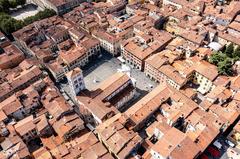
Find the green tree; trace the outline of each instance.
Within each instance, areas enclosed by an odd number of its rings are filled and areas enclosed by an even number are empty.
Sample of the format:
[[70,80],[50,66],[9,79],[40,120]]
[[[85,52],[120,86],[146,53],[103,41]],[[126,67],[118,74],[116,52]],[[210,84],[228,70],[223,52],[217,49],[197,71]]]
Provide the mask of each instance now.
[[1,13],[0,16],[0,29],[7,34],[10,34],[15,31],[23,27],[23,22],[15,19],[5,13]]
[[4,18],[5,19],[12,18],[7,14],[2,12],[1,14],[0,12],[0,24]]
[[10,7],[13,8],[17,7],[19,5],[24,5],[26,2],[26,0],[9,0]]
[[45,11],[41,11],[34,16],[29,17],[25,19],[24,20],[25,25],[27,25],[33,23],[35,21],[43,19],[50,17],[57,14],[56,13],[54,10],[48,9],[43,10]]
[[13,18],[9,15],[5,13],[0,13],[0,29],[7,34],[10,34],[15,31],[21,28],[26,25],[28,25],[34,22],[35,21],[50,17],[56,14],[56,12],[52,10],[48,9],[43,10],[45,11],[41,11],[34,16],[29,17],[24,20],[25,21],[17,20]]
[[240,46],[237,46],[234,51],[233,53],[233,57],[236,58],[236,57],[240,58]]
[[233,60],[230,58],[226,58],[225,60],[218,63],[218,68],[219,74],[231,76],[233,73],[232,67],[233,63]]
[[0,12],[8,12],[8,10],[10,6],[9,1],[7,0],[0,0]]
[[1,30],[7,34],[10,34],[14,29],[14,21],[13,23],[12,19],[3,19],[0,24],[0,26]]
[[16,0],[18,1],[18,5],[22,5],[26,4],[26,0]]
[[210,55],[209,62],[215,65],[216,65],[220,62],[224,61],[227,57],[226,55],[221,52],[214,52],[211,56]]
[[233,43],[230,43],[226,48],[225,52],[224,52],[227,56],[232,58],[233,56],[234,48]]

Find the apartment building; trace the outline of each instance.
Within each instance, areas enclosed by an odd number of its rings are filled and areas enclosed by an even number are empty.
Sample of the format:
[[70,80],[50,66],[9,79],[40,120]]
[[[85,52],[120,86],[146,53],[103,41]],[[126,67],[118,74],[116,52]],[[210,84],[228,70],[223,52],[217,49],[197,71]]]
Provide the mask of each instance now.
[[[157,117],[157,121],[154,122],[146,129],[148,137],[147,141],[149,142],[147,150],[144,156],[155,158],[166,158],[170,157],[178,159],[182,157],[191,159],[199,157],[203,150],[205,150],[208,146],[214,139],[219,133],[219,126],[214,125],[215,120],[213,114],[207,114],[206,117],[199,116],[200,113],[204,113],[199,110],[196,110],[188,116],[186,120],[188,123],[185,131],[178,129],[179,128],[169,126],[165,121],[166,120],[164,117],[160,116]],[[213,124],[211,126],[207,126],[208,122]],[[189,144],[193,149],[189,150]]]
[[151,56],[145,60],[145,63],[144,72],[146,75],[146,76],[155,81],[159,83],[163,83],[165,81],[161,79],[159,70],[158,69],[163,65],[169,64],[169,61],[167,57],[161,55],[163,54],[160,53],[156,53],[156,54]]
[[51,120],[51,125],[54,130],[61,140],[66,141],[68,141],[72,137],[78,133],[80,133],[85,130],[85,128],[83,120],[78,116],[70,105],[53,85],[49,85],[51,86],[46,87],[42,94],[41,103],[42,103],[44,108],[48,111],[48,116]]
[[170,94],[166,87],[163,85],[159,85],[152,91],[145,96],[139,101],[136,103],[125,112],[123,113],[131,120],[128,120],[128,127],[134,130],[135,131],[140,130],[147,122],[153,113],[157,111],[163,102],[165,102]]
[[187,83],[188,79],[183,76],[175,67],[171,65],[173,61],[171,61],[168,57],[163,54],[168,52],[166,50],[151,56],[145,60],[145,64],[144,73],[149,77],[157,82],[161,84],[166,84],[166,83],[179,90],[182,87]]
[[[187,136],[176,128],[172,127],[159,139],[156,144],[153,145],[150,151],[150,153],[152,157],[152,159],[161,159],[168,158],[181,159],[179,158],[191,159],[196,158],[199,154],[199,148],[196,143],[195,143]],[[187,144],[190,148],[191,146],[191,150],[189,151],[187,151]],[[180,146],[181,144],[181,149],[182,153],[180,153],[178,146]]]
[[47,158],[45,157],[52,158],[76,158],[80,156],[83,158],[88,158],[95,159],[99,158],[108,159],[114,159],[105,147],[92,132],[86,132],[86,133],[80,136],[75,137],[73,140],[66,142],[60,144],[51,149],[47,149],[44,147],[48,147],[52,140],[52,138],[49,138],[45,140],[48,142],[44,142],[44,146],[33,152],[33,157],[36,158]]
[[148,30],[149,31],[139,33],[134,37],[127,40],[123,42],[121,46],[122,50],[122,56],[131,67],[141,70],[145,69],[144,68],[145,62],[145,59],[154,54],[160,51],[165,48],[166,45],[172,40],[172,36],[169,33],[152,28]]
[[208,33],[204,32],[201,34],[197,33],[199,32],[189,31],[184,31],[180,33],[180,36],[188,41],[189,43],[194,45],[195,46],[200,47],[198,46],[203,46],[203,43],[206,38],[207,34]]
[[29,116],[21,120],[15,125],[14,126],[14,127],[16,131],[22,139],[25,142],[29,142],[31,140],[35,139],[38,135],[37,129],[36,128],[36,124],[35,126],[33,116]]
[[79,29],[79,27],[89,33],[93,33],[91,32],[95,29],[101,29],[99,28],[105,29],[108,27],[108,23],[107,16],[104,12],[104,9],[99,9],[96,7],[97,3],[93,4],[84,2],[86,3],[83,3],[78,7],[75,8],[71,11],[63,15],[64,19],[69,22],[75,24]]
[[91,59],[96,57],[99,55],[100,51],[100,44],[98,40],[94,39],[88,39],[81,43],[81,45],[79,45],[67,51],[62,50],[59,54],[60,59],[63,61],[64,65],[68,66],[68,70],[72,70],[77,67],[82,67],[86,65]]
[[3,149],[4,150],[0,152],[0,155],[4,158],[8,158],[10,156],[15,156],[23,158],[30,158],[30,153],[28,149],[27,144],[25,144],[21,138],[14,132],[16,134],[13,134],[7,137],[1,144],[1,145]]
[[17,66],[23,61],[25,57],[22,51],[18,49],[15,45],[9,45],[3,48],[4,53],[0,54],[0,69],[8,69],[13,68]]
[[[10,40],[1,32],[0,33],[0,49],[1,49],[11,44]],[[1,51],[0,50],[0,52],[1,52]]]
[[217,78],[218,74],[218,70],[217,70],[216,66],[213,65],[205,61],[198,62],[195,68],[194,77],[193,82],[197,84],[199,84],[198,91],[203,94],[207,93],[208,92],[212,89],[214,88],[214,86],[213,81]]
[[199,46],[193,45],[195,44],[189,42],[181,37],[177,36],[179,37],[174,38],[166,47],[166,49],[173,51],[179,52],[182,54],[182,58],[184,56],[187,58],[194,56],[196,54],[198,47]]
[[87,90],[83,91],[77,96],[77,99],[79,110],[85,122],[92,125],[98,125],[102,123],[116,114],[120,112],[112,105],[108,102],[102,102],[100,99],[94,98],[94,92],[91,92]]
[[92,33],[93,37],[97,38],[100,42],[101,47],[105,50],[110,53],[114,56],[115,56],[119,55],[121,51],[120,46],[120,39],[114,35],[110,33],[104,32],[106,31],[97,30]]
[[[143,141],[141,137],[135,132],[126,129],[120,119],[122,114],[118,114],[101,124],[96,128],[96,132],[99,139],[107,148],[117,159],[127,158],[131,157],[133,151],[139,148]],[[107,136],[105,135],[108,134]]]
[[15,91],[18,91],[26,88],[32,84],[37,81],[44,76],[43,72],[40,70],[38,66],[31,64],[31,60],[24,60],[24,61],[20,63],[18,67],[7,73],[7,76],[6,76],[2,79],[3,81],[0,88],[2,90],[0,94],[0,102],[6,99],[12,95],[13,95]]
[[80,131],[84,131],[85,128],[83,120],[75,113],[71,114],[64,115],[61,119],[60,119],[54,122],[52,126],[57,134],[59,135],[59,137],[65,141],[71,140],[71,138],[75,135],[82,132]]
[[24,118],[26,114],[26,109],[25,111],[24,107],[19,100],[15,95],[12,95],[12,96],[6,99],[0,103],[1,107],[1,109],[9,119],[12,118],[16,120],[20,120]]
[[231,25],[229,25],[227,30],[229,33],[230,34],[238,36],[240,36],[240,28],[239,30],[240,26],[240,22],[234,21],[231,23],[229,24]]
[[[65,21],[59,16],[54,16],[52,17],[37,21],[13,33],[13,36],[16,41],[16,45],[28,56],[41,56],[36,54],[42,54],[45,50],[45,55],[47,51],[51,53],[56,55],[56,52],[59,50],[58,45],[62,43],[64,41],[68,40],[70,37],[68,30],[72,27],[72,25],[66,21]],[[39,47],[43,52],[39,53]]]
[[67,64],[66,66],[62,59],[58,58],[56,59],[58,60],[54,60],[50,62],[47,64],[46,65],[47,69],[49,70],[56,82],[58,82],[62,80],[65,76],[65,72],[66,74],[69,70],[67,66]]
[[30,49],[31,46],[35,43],[35,44],[39,44],[44,41],[46,40],[46,38],[44,34],[37,29],[34,25],[35,24],[31,24],[27,26],[26,26],[19,30],[13,33],[13,36],[16,41],[17,46],[23,51],[25,55],[29,56],[33,56],[34,55]]
[[182,0],[184,1],[178,0],[164,0],[163,3],[163,5],[171,5],[178,8],[179,9],[184,7],[182,6],[186,6],[187,5],[187,1]]

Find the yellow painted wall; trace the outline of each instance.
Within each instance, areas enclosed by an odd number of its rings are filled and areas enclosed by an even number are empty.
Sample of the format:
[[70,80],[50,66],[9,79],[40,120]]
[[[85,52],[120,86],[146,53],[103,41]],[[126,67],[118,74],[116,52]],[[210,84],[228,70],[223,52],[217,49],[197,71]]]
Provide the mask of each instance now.
[[143,2],[144,4],[145,0],[128,0],[128,2],[129,4],[141,1],[142,4]]

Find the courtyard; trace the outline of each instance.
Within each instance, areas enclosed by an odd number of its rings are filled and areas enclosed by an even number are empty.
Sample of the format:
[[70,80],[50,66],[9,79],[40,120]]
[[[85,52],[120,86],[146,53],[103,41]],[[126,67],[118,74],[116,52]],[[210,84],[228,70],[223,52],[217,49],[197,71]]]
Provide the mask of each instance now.
[[[97,60],[95,60],[88,65],[84,68],[83,67],[83,72],[85,84],[87,89],[91,90],[95,89],[100,82],[106,79],[115,73],[121,70],[122,70],[122,63],[116,58],[107,53],[103,53]],[[156,83],[145,76],[145,74],[139,70],[134,69],[128,66],[124,66],[125,68],[129,68],[130,77],[135,81],[136,81],[136,85],[138,92],[142,94],[142,93],[145,94],[149,92],[157,86],[157,83]]]
[[11,11],[11,14],[10,14],[14,19],[19,20],[23,20],[27,18],[28,17],[36,15],[38,12],[43,10],[42,8],[33,4],[26,4],[26,5],[19,7]]

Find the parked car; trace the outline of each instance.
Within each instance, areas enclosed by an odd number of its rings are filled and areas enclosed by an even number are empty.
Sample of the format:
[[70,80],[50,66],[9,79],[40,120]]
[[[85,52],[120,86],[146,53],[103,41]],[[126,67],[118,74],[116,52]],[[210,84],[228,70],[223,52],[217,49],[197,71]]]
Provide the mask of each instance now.
[[200,157],[200,159],[209,159],[209,158],[206,154],[202,154]]
[[207,148],[207,151],[215,158],[219,158],[221,155],[220,151],[215,148],[211,146]]
[[213,144],[214,146],[220,150],[221,148],[222,150],[222,145],[217,139]]
[[229,140],[226,139],[225,141],[229,146],[233,148],[234,146],[235,148],[235,144]]

